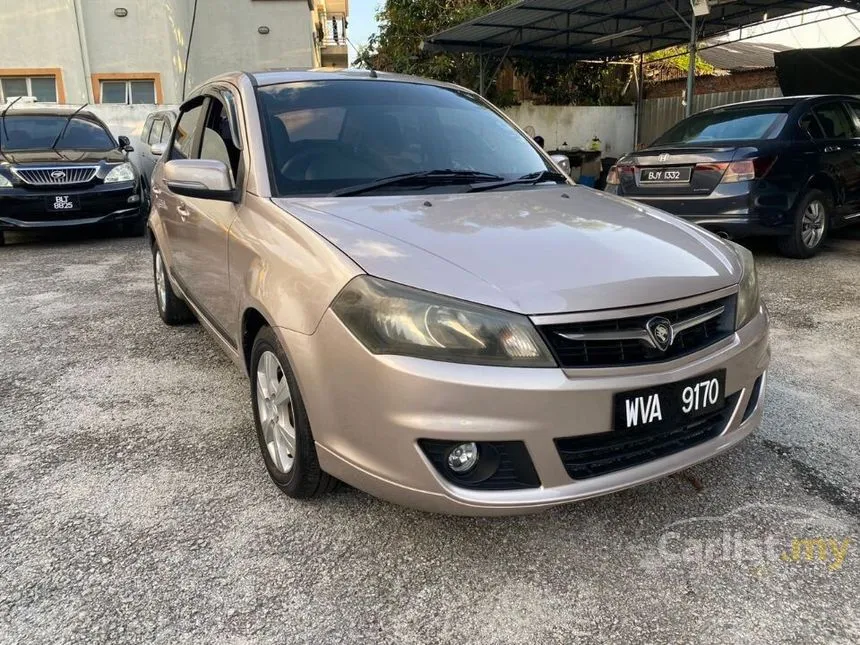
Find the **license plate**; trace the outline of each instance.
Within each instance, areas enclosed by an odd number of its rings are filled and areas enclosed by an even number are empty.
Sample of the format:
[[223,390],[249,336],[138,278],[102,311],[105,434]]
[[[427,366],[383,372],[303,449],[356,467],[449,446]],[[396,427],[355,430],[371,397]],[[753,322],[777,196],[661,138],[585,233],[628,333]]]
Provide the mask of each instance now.
[[65,212],[80,210],[80,201],[78,196],[72,195],[59,195],[46,198],[46,207],[49,212]]
[[640,182],[663,183],[670,183],[689,182],[691,175],[691,168],[687,167],[680,167],[676,168],[642,168],[640,172]]
[[635,390],[619,393],[614,396],[614,416],[613,429],[618,430],[633,430],[683,426],[692,420],[712,413],[721,409],[725,404],[725,369],[686,380],[639,390]]

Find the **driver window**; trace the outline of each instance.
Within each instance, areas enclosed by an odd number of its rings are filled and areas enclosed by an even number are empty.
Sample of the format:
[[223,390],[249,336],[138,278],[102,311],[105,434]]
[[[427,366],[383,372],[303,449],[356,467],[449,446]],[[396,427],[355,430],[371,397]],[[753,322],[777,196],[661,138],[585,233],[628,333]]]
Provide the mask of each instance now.
[[204,128],[200,158],[204,159],[221,161],[230,169],[235,183],[238,176],[239,164],[241,154],[234,144],[230,132],[229,119],[227,111],[223,104],[218,99],[210,99],[210,111],[207,116],[205,130]]

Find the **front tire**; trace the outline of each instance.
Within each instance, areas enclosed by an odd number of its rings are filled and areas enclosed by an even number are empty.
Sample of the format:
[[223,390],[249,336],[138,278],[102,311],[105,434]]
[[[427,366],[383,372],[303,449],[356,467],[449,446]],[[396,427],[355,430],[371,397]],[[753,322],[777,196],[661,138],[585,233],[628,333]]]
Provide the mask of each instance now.
[[258,440],[265,465],[270,477],[283,492],[292,498],[311,498],[327,493],[335,487],[337,480],[323,471],[319,464],[308,418],[299,389],[288,359],[272,329],[265,325],[257,335],[253,345],[249,367],[252,403]]
[[159,315],[165,324],[172,326],[178,325],[193,321],[194,317],[185,302],[176,295],[170,282],[163,257],[159,248],[156,244],[153,248],[153,267],[156,301]]
[[802,259],[811,257],[818,253],[829,231],[830,221],[831,200],[828,194],[820,190],[814,189],[806,193],[800,200],[794,213],[791,235],[779,238],[778,243],[781,253],[788,257]]

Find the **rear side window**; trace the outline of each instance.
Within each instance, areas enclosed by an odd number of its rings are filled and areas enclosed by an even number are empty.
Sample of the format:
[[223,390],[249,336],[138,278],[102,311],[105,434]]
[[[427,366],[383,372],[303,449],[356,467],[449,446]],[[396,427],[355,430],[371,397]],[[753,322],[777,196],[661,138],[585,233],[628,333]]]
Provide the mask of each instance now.
[[163,120],[157,119],[153,124],[150,136],[147,143],[153,144],[162,141],[162,135],[164,124]]
[[824,134],[818,121],[811,112],[807,112],[800,118],[799,123],[800,128],[805,131],[814,139],[824,139]]
[[170,159],[188,159],[197,157],[197,151],[195,148],[195,142],[197,139],[197,131],[202,121],[203,109],[204,105],[203,100],[181,114],[177,125]]
[[840,103],[831,103],[816,107],[813,110],[817,117],[823,132],[824,138],[833,139],[853,138],[854,134],[853,127],[845,110]]
[[786,121],[788,108],[784,106],[762,106],[758,107],[719,109],[694,115],[682,121],[668,131],[654,143],[659,145],[728,140],[753,140],[774,138],[778,135]]

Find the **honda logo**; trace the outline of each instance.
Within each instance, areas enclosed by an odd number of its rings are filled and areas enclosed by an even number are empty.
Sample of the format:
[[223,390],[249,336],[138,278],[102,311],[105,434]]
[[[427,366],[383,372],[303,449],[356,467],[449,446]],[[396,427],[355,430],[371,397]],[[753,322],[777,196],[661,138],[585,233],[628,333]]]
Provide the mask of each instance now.
[[662,153],[657,158],[659,162],[663,163],[669,160],[670,156],[670,154],[666,153]]

